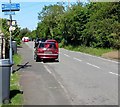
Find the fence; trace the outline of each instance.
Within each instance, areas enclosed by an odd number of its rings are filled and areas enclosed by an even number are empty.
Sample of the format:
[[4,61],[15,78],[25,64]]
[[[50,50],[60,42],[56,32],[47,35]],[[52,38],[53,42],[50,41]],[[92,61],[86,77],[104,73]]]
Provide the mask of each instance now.
[[0,59],[4,59],[5,57],[5,41],[3,33],[0,32]]

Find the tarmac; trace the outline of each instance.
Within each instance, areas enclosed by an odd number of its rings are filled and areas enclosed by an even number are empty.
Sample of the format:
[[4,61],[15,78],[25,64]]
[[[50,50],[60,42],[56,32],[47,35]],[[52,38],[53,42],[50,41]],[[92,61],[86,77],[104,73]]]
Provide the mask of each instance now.
[[23,66],[18,71],[20,74],[20,82],[21,90],[23,90],[23,96],[24,100],[23,105],[71,105],[70,101],[69,100],[65,95],[64,90],[60,87],[58,82],[48,73],[45,70],[45,69],[41,63],[36,63],[34,59],[33,58],[33,54],[31,54],[32,51],[27,45],[23,44],[24,45],[20,48],[18,48],[18,55],[19,53],[22,57],[22,64],[18,67]]

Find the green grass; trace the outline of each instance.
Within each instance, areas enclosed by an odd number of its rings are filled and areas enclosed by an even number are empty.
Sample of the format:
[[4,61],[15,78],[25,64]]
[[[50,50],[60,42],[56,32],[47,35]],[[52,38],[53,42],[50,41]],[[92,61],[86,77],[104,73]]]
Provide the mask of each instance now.
[[[3,106],[1,107],[7,107],[13,105],[18,105],[16,106],[21,105],[22,105],[23,101],[23,96],[20,92],[21,87],[20,86],[19,84],[20,76],[19,72],[15,72],[15,73],[11,75],[10,86],[10,91],[13,93],[10,95],[14,96],[11,98],[11,103],[9,104],[3,104]],[[13,55],[14,66],[15,65],[16,67],[16,65],[21,63],[22,59],[20,55],[17,54]]]
[[[16,91],[14,90],[20,91],[20,85],[19,84],[20,76],[19,72],[14,73],[11,77],[11,83],[10,87],[11,91]],[[23,100],[22,95],[23,94],[19,93],[15,95],[11,100],[11,104],[14,105],[21,105]],[[20,55],[16,54],[13,56],[13,58],[14,64],[17,65],[21,63],[22,59]]]
[[[20,77],[18,73],[14,73],[11,77],[11,82],[10,80],[11,83],[10,88],[11,92],[12,90],[15,95],[11,100],[10,106],[11,105],[22,105],[23,99],[22,94],[20,92],[20,88],[19,81]],[[16,91],[16,95],[15,93]]]
[[22,59],[20,55],[16,54],[14,55],[13,56],[13,60],[15,65],[17,65],[21,63]]
[[113,49],[109,49],[105,48],[107,49],[101,48],[94,48],[82,46],[73,47],[75,46],[67,45],[69,46],[65,46],[64,48],[70,50],[77,51],[89,54],[99,56],[101,56],[105,53],[113,51]]

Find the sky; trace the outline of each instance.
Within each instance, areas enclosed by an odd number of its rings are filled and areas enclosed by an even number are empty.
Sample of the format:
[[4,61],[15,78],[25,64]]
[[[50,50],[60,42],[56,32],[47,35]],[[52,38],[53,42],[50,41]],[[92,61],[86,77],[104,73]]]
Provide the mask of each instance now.
[[[12,3],[20,3],[20,11],[15,11],[15,15],[12,15],[12,19],[17,21],[17,25],[22,28],[26,28],[27,27],[30,31],[31,29],[31,31],[36,29],[37,25],[38,21],[39,23],[38,17],[38,13],[42,11],[42,9],[45,5],[47,6],[51,4],[57,4],[55,3],[60,2],[64,1],[62,2],[67,2],[68,0],[24,0],[24,3],[23,0],[11,0]],[[9,15],[4,15],[4,12],[2,12],[2,8],[1,8],[0,8],[1,12],[0,13],[0,18],[5,18],[9,19]],[[9,0],[2,0],[2,2],[0,2],[0,7],[1,7],[1,4],[9,3]],[[77,0],[69,0],[72,4],[72,2],[77,2]],[[82,0],[83,2],[85,1],[83,0]]]

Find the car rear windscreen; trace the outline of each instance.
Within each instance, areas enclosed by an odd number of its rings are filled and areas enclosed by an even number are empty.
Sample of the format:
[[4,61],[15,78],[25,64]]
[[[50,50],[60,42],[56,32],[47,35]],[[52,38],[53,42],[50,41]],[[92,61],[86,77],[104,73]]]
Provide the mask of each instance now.
[[56,47],[55,43],[40,43],[39,48],[52,48],[56,49]]

